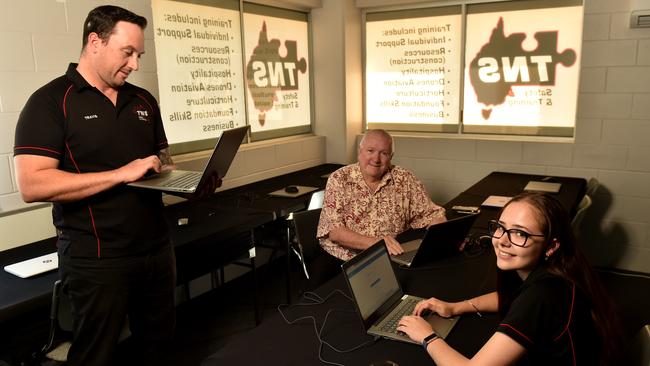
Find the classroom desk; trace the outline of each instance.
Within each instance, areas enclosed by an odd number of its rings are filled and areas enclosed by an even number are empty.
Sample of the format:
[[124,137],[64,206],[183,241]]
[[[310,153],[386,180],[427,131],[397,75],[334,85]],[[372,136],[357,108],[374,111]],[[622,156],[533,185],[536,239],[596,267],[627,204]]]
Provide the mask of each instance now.
[[307,194],[293,198],[275,197],[269,196],[269,193],[283,188],[290,185],[298,185],[314,187],[324,189],[327,182],[327,176],[334,171],[343,166],[339,164],[324,164],[317,166],[290,173],[220,192],[207,200],[221,207],[232,208],[247,207],[270,212],[278,219],[287,217],[292,213],[306,209],[311,194]]
[[[332,296],[324,304],[302,305],[310,302],[303,298],[301,303],[285,309],[286,317],[291,320],[309,316],[317,318],[317,326],[309,319],[301,320],[290,326],[278,313],[251,331],[234,337],[229,344],[203,361],[202,366],[229,364],[265,365],[302,365],[321,364],[316,328],[321,329],[321,339],[340,349],[351,349],[373,339],[365,334],[352,302],[335,290],[350,294],[341,274],[318,289],[317,293],[322,297]],[[496,259],[488,241],[452,258],[443,259],[421,268],[408,269],[393,265],[404,292],[425,298],[433,296],[450,301],[458,301],[494,291],[496,275]],[[381,339],[347,353],[337,353],[325,344],[321,355],[326,361],[352,365],[364,365],[390,360],[400,365],[431,365],[432,361],[420,346]],[[490,174],[444,205],[450,218],[459,215],[450,208],[455,205],[479,205],[490,195],[513,196],[521,192],[528,181],[545,178],[533,175],[494,172]],[[492,334],[498,320],[496,314],[486,314],[481,318],[474,314],[464,314],[446,340],[464,356],[473,356]],[[556,197],[570,210],[574,210],[584,193],[586,180],[578,178],[555,178],[563,185]],[[476,237],[487,233],[487,220],[498,218],[499,208],[483,208],[469,235]],[[257,352],[249,352],[253,344]]]
[[[50,303],[54,283],[58,278],[58,271],[53,271],[46,273],[27,279],[23,279],[8,273],[0,268],[0,324],[6,320],[45,306]],[[54,237],[0,252],[0,267],[27,259],[56,251],[56,238]]]
[[[481,203],[485,201],[490,195],[511,197],[523,192],[524,188],[529,181],[534,180],[542,180],[547,176],[499,172],[492,172],[444,205],[447,209],[447,217],[451,218],[455,217],[459,214],[450,209],[455,205],[466,206],[480,206],[481,214],[474,224],[474,228],[480,228],[487,233],[487,224],[489,220],[497,219],[502,208],[494,207],[481,207]],[[583,178],[563,177],[552,177],[553,181],[562,183],[559,193],[550,193],[555,196],[570,214],[570,218],[574,215],[580,202],[585,194],[587,181]]]
[[292,236],[291,227],[287,221],[291,213],[305,210],[312,194],[305,194],[294,198],[268,196],[270,193],[290,185],[298,185],[318,188],[320,190],[325,188],[328,175],[344,165],[338,164],[321,164],[321,165],[282,175],[221,192],[209,198],[209,202],[225,209],[234,210],[241,208],[249,208],[269,212],[274,216],[276,226],[285,232],[285,245],[281,247],[276,246],[272,249],[282,249],[286,254],[287,269],[286,278],[286,292],[287,302],[291,301],[291,290],[292,286],[290,273],[292,257],[290,253]]
[[[234,336],[227,345],[203,361],[202,366],[241,364],[246,365],[319,365],[319,344],[313,322],[307,319],[301,320],[290,326],[279,314],[275,314],[252,331]],[[427,298],[432,296],[451,301],[458,301],[494,290],[495,258],[491,250],[487,249],[475,257],[469,257],[462,255],[435,263],[424,268],[408,270],[393,266],[405,293]],[[315,291],[323,298],[333,294],[324,304],[300,305],[311,303],[303,299],[300,303],[284,309],[285,316],[290,320],[311,316],[316,318],[319,330],[325,322],[321,335],[323,340],[340,349],[350,349],[372,340],[363,330],[361,322],[355,312],[352,302],[334,290],[340,290],[350,295],[342,275],[339,275]],[[383,360],[390,360],[402,366],[432,365],[422,346],[380,339],[350,353],[338,353],[324,345],[322,356],[325,360],[346,365],[366,365]],[[486,314],[481,318],[473,314],[463,315],[446,340],[460,352],[467,356],[473,355],[491,335],[497,323],[496,314]],[[255,352],[250,352],[251,347],[255,347]]]
[[[188,201],[165,207],[166,218],[170,226],[177,260],[177,273],[178,283],[184,283],[242,257],[249,258],[248,252],[254,245],[251,233],[253,229],[273,220],[273,215],[268,212],[246,208],[235,210],[226,210],[201,201]],[[58,271],[53,271],[25,279],[19,278],[0,269],[0,323],[35,309],[49,306],[53,284],[58,278]],[[38,256],[56,250],[56,238],[49,238],[38,242],[0,252],[0,266]],[[188,218],[189,225],[177,226],[180,217]]]
[[[286,217],[289,213],[305,209],[310,196],[306,195],[295,198],[283,198],[269,197],[268,193],[289,185],[302,185],[324,188],[327,179],[323,177],[342,165],[336,164],[321,165],[223,191],[198,201],[183,202],[165,207],[165,213],[170,226],[176,254],[178,283],[184,283],[240,258],[247,255],[255,239],[253,229],[269,223],[279,218]],[[38,308],[49,306],[53,284],[58,278],[58,272],[54,271],[23,280],[0,269],[0,323]],[[51,252],[56,251],[56,238],[49,238],[41,241],[0,252],[0,267]],[[177,226],[178,218],[188,218],[189,225]]]

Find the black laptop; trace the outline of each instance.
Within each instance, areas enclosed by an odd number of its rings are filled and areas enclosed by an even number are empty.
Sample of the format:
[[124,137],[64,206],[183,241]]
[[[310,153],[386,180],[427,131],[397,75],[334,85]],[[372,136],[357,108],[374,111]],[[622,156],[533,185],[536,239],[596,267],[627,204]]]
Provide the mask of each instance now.
[[459,253],[459,248],[469,232],[478,214],[472,214],[463,216],[430,226],[426,231],[423,238],[400,243],[404,249],[404,253],[396,256],[391,256],[392,260],[406,267],[418,267],[436,260],[450,257]]
[[[391,264],[385,242],[381,240],[342,265],[343,272],[354,299],[357,310],[367,333],[389,339],[411,343],[417,343],[404,334],[396,330],[399,320],[405,315],[411,315],[415,306],[422,298],[403,293]],[[444,318],[434,313],[430,313],[424,317],[431,325],[437,334],[444,339],[458,321],[458,317]]]

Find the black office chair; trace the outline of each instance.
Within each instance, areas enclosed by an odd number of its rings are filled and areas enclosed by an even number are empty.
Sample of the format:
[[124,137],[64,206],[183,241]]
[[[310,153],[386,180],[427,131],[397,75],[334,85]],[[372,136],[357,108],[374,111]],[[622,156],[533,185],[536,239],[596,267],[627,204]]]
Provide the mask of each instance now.
[[303,290],[312,290],[333,277],[341,271],[339,261],[327,253],[321,248],[317,235],[317,230],[321,212],[321,208],[305,211],[293,213],[293,219],[296,241],[292,246],[292,250],[299,260],[306,280]]
[[[52,300],[50,311],[50,329],[47,344],[38,353],[34,355],[34,359],[42,359],[45,357],[54,361],[63,362],[67,361],[67,353],[71,344],[72,339],[73,323],[71,306],[70,301],[66,294],[62,291],[62,285],[61,280],[56,280],[53,287]],[[123,326],[118,342],[122,341],[130,336],[128,317]]]
[[53,285],[52,301],[50,309],[50,329],[47,344],[38,353],[34,355],[34,359],[41,359],[46,356],[57,361],[63,362],[67,360],[67,351],[69,348],[72,337],[72,318],[70,302],[67,296],[63,293],[61,280],[57,280]]

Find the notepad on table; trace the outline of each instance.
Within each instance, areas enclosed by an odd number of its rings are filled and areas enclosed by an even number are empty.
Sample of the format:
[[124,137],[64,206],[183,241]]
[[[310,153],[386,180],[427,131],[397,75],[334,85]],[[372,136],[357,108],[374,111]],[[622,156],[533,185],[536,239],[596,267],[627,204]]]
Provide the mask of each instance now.
[[507,202],[509,202],[512,197],[506,196],[502,196],[490,195],[481,205],[481,206],[494,207],[504,207]]

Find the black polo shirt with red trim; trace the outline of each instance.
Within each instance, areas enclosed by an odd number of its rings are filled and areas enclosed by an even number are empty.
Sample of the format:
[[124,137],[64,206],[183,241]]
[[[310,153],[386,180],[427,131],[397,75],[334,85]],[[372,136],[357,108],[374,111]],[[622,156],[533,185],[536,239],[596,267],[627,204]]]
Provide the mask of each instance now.
[[590,303],[575,285],[557,276],[551,274],[542,266],[538,266],[526,279],[518,290],[515,299],[502,322],[498,326],[497,331],[506,334],[527,349],[526,357],[517,364],[528,365],[598,365],[601,342],[592,319]]
[[[39,89],[30,97],[21,113],[16,127],[14,155],[24,154],[45,156],[59,160],[59,169],[72,173],[102,172],[119,168],[138,158],[154,155],[168,146],[158,106],[154,97],[146,90],[127,83],[119,88],[116,106],[97,89],[86,82],[76,69],[77,64],[70,64],[65,75],[54,80]],[[116,257],[143,254],[169,242],[169,230],[163,215],[161,193],[151,190],[138,189],[124,185],[118,185],[108,190],[76,202],[57,202],[53,204],[53,221],[59,237],[59,249],[74,257]]]

